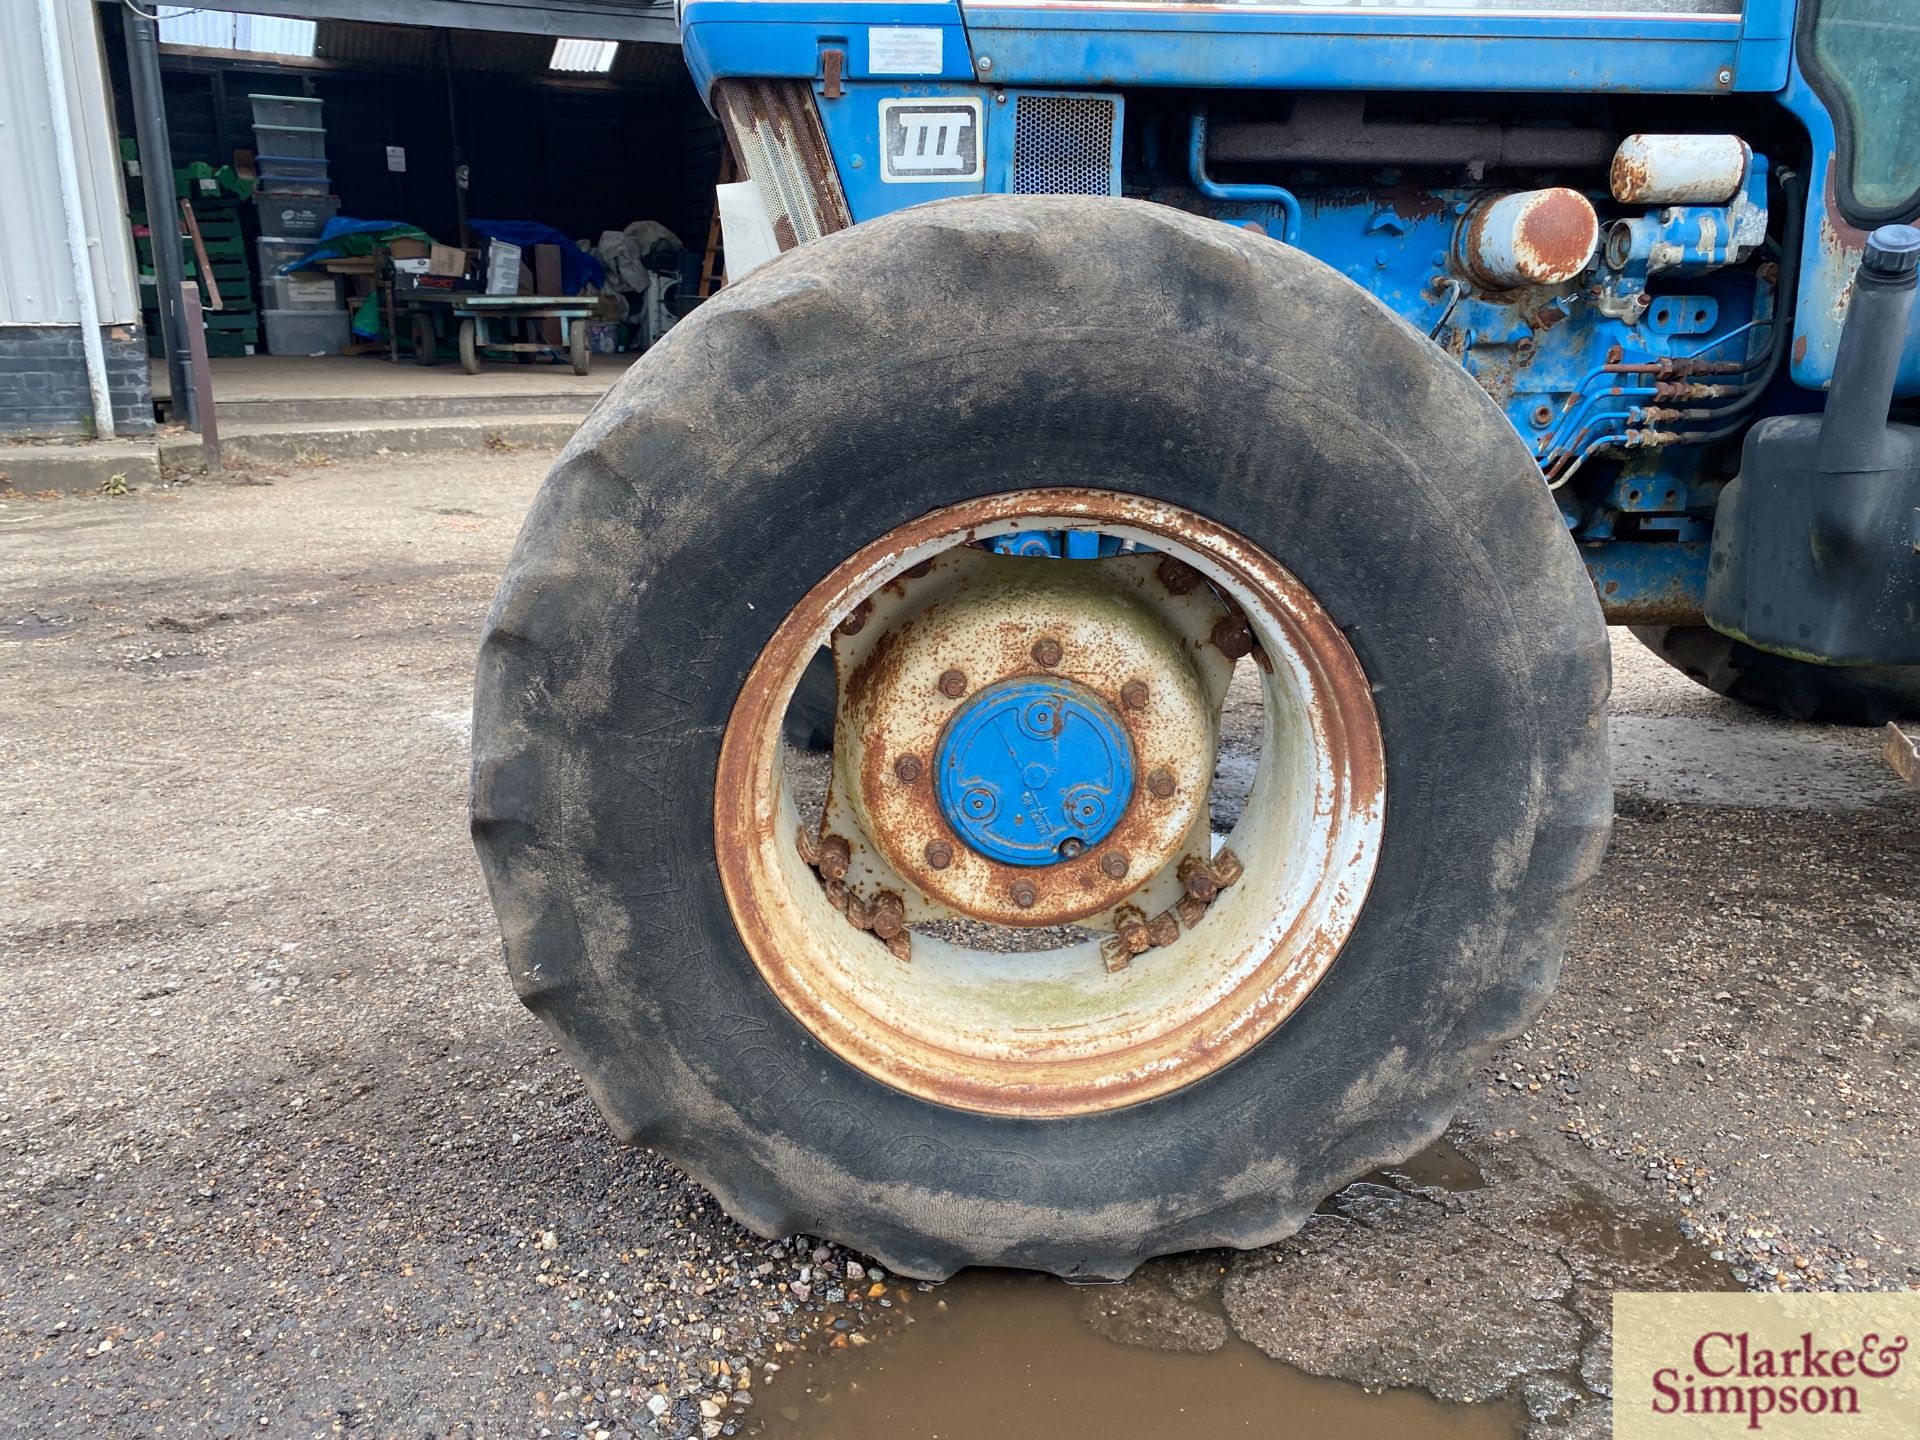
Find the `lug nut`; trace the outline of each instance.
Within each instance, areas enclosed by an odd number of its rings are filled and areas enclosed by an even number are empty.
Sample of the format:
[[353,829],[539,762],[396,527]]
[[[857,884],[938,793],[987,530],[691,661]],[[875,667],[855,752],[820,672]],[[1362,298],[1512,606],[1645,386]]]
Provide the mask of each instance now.
[[827,835],[820,841],[819,873],[827,880],[841,880],[847,872],[850,862],[850,847],[847,840],[837,835]]
[[1123,705],[1129,710],[1140,710],[1145,708],[1148,702],[1149,692],[1145,682],[1136,680],[1127,682],[1121,689],[1120,696]]
[[928,843],[925,849],[925,858],[930,867],[936,870],[943,870],[952,864],[954,857],[953,847],[945,840],[935,840]]
[[902,963],[911,963],[911,932],[903,930],[893,935],[886,937],[884,941],[886,947],[893,957]]
[[1156,568],[1156,574],[1163,586],[1175,596],[1191,593],[1199,584],[1201,577],[1194,568],[1170,554],[1162,558]]
[[922,762],[916,755],[904,754],[897,758],[894,767],[896,775],[903,783],[912,784],[918,780],[923,772]]
[[1217,883],[1221,888],[1225,888],[1237,882],[1244,875],[1244,865],[1231,849],[1223,848],[1212,859],[1209,868]]
[[1174,910],[1170,909],[1147,922],[1149,936],[1153,945],[1159,947],[1170,945],[1178,938],[1180,931],[1180,922]]
[[1204,916],[1209,903],[1189,894],[1181,897],[1174,906],[1174,913],[1180,923],[1190,929],[1196,926]]
[[1104,968],[1109,973],[1118,973],[1127,969],[1130,964],[1132,956],[1119,935],[1109,935],[1102,938],[1100,947]]
[[1184,889],[1188,895],[1204,902],[1210,902],[1217,896],[1220,887],[1218,881],[1205,862],[1194,856],[1190,856],[1180,862],[1177,873]]
[[1162,799],[1170,798],[1175,792],[1176,786],[1172,773],[1164,768],[1155,768],[1147,778],[1147,788],[1154,797]]
[[1011,889],[1011,898],[1018,908],[1031,909],[1037,901],[1037,891],[1029,881],[1016,881]]
[[1130,866],[1130,858],[1125,854],[1115,850],[1110,850],[1102,855],[1099,861],[1100,871],[1111,879],[1118,880],[1124,878]]
[[965,675],[957,669],[948,669],[939,677],[938,686],[940,692],[948,698],[957,699],[966,693],[967,681]]
[[1044,668],[1053,668],[1060,664],[1063,654],[1063,650],[1058,640],[1051,637],[1042,637],[1033,644],[1030,653],[1035,662]]
[[817,831],[802,824],[797,830],[796,843],[800,856],[809,867],[817,867],[821,857],[821,840]]
[[884,940],[889,940],[901,933],[905,925],[903,902],[899,896],[891,892],[881,892],[875,899],[871,907],[871,927],[874,933]]
[[1152,945],[1148,926],[1142,912],[1135,906],[1123,906],[1116,913],[1116,931],[1130,955],[1144,954]]
[[850,636],[859,633],[865,626],[871,614],[872,605],[870,600],[862,599],[841,623],[838,628],[841,633]]
[[1215,623],[1210,634],[1210,640],[1228,659],[1237,660],[1250,654],[1253,649],[1253,637],[1246,621],[1238,616],[1223,616]]

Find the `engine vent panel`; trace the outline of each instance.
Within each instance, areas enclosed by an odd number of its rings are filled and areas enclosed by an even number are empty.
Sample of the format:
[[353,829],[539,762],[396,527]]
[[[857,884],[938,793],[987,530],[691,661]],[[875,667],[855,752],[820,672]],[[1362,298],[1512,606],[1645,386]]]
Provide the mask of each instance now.
[[1116,96],[1018,93],[1015,97],[1012,192],[1018,194],[1062,194],[1107,195],[1120,193],[1119,141],[1120,137],[1120,104]]

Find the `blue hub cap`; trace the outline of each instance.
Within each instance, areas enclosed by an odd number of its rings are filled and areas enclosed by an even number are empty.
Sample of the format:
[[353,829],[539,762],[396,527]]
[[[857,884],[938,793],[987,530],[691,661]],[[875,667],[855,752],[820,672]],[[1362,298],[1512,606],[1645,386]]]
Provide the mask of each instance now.
[[1095,694],[1069,681],[1029,676],[992,685],[970,699],[950,720],[938,752],[938,797],[944,817],[966,844],[994,861],[1021,866],[1043,866],[1067,859],[1105,838],[1119,822],[1132,793],[1134,762],[1130,742],[1111,710]]

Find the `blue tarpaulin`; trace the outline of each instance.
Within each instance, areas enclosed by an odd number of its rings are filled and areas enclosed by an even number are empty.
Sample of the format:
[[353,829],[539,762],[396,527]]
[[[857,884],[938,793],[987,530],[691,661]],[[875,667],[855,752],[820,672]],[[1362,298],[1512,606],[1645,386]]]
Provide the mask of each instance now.
[[[600,261],[583,250],[569,237],[550,226],[538,222],[474,219],[469,221],[470,228],[479,235],[519,246],[525,251],[538,244],[554,244],[559,248],[562,271],[562,289],[566,295],[575,295],[588,288],[598,289],[605,282],[606,270]],[[531,264],[531,254],[524,257]]]
[[[336,215],[327,221],[314,249],[296,260],[280,267],[280,273],[287,273],[325,259],[372,253],[374,238],[385,239],[398,235],[432,242],[427,233],[405,222],[389,220],[358,220]],[[356,244],[354,237],[365,237]]]

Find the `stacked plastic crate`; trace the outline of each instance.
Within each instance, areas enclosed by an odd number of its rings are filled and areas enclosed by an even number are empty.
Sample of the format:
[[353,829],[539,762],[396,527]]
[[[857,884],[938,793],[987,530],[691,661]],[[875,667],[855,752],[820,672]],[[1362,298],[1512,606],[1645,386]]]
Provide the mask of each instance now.
[[282,275],[280,267],[313,248],[326,224],[338,211],[338,199],[330,194],[322,101],[311,97],[250,94],[256,142],[255,166],[258,183],[254,196],[260,219],[259,253],[267,347],[274,354],[338,354],[349,342],[348,313],[341,300],[338,277],[310,271]]
[[[197,283],[201,291],[207,348],[210,357],[250,355],[259,339],[259,321],[239,214],[248,186],[228,166],[217,170],[201,161],[174,169],[175,201],[190,204],[201,243],[197,248],[186,227],[184,205],[156,224],[145,212],[136,142],[124,138],[120,143],[135,238],[143,311],[150,353],[157,357],[163,353],[158,317],[154,254],[156,230],[164,235],[170,225],[181,254],[183,276]],[[203,250],[207,264],[204,275],[198,259]],[[212,303],[217,293],[219,309]]]

